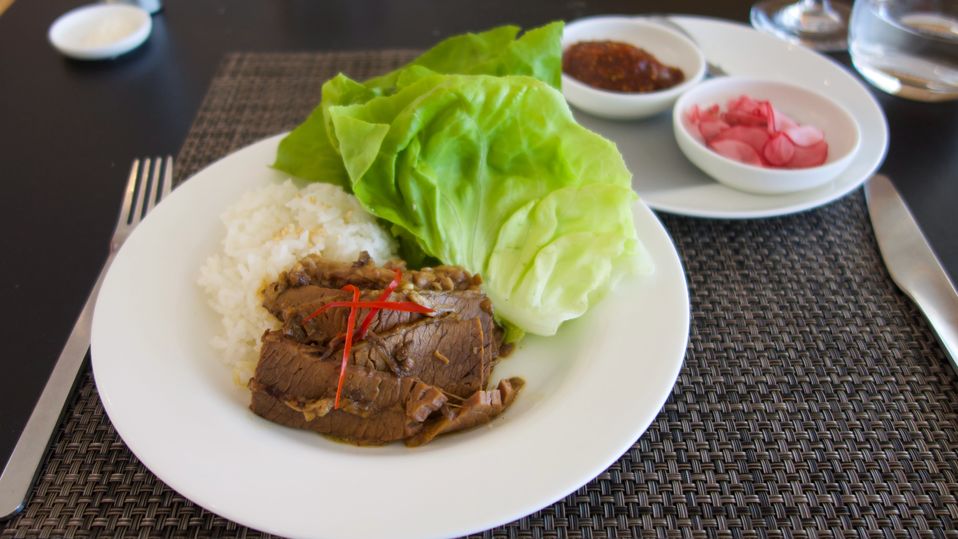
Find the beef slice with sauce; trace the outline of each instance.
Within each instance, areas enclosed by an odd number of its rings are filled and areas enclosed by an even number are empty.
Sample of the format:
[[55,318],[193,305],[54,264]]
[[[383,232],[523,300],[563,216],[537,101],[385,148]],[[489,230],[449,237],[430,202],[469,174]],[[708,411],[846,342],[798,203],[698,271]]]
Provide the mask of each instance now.
[[352,360],[358,366],[379,370],[388,370],[398,376],[411,376],[440,387],[449,394],[464,398],[483,388],[489,379],[495,358],[498,354],[498,343],[493,339],[492,319],[474,318],[463,320],[453,316],[436,319],[424,319],[412,324],[398,327],[384,336],[371,336],[353,348]]
[[[352,301],[352,292],[315,285],[307,285],[287,289],[264,301],[264,307],[279,320],[283,323],[282,330],[285,335],[298,341],[325,345],[343,333],[350,310],[346,308],[332,308],[312,317],[313,313],[328,303],[338,301]],[[423,315],[416,313],[393,311],[379,311],[370,325],[370,331],[385,332],[398,325],[421,319]],[[373,301],[378,299],[379,292],[361,294],[361,301]],[[393,293],[388,301],[406,301],[405,297]]]
[[267,419],[290,427],[306,429],[351,440],[361,444],[382,444],[406,438],[418,432],[432,413],[440,409],[447,399],[441,390],[412,377],[400,377],[351,365],[347,367],[340,410],[333,409],[340,369],[339,361],[319,360],[316,349],[284,338],[277,331],[264,335],[263,352],[250,386],[253,396],[251,407],[253,412]]
[[[331,308],[312,317],[318,309],[331,302],[352,300],[352,292],[315,285],[306,286],[288,288],[264,300],[264,307],[283,323],[284,334],[299,341],[324,344],[341,334],[349,314],[349,308]],[[433,318],[453,314],[462,319],[480,318],[492,320],[492,303],[479,290],[446,291],[412,290],[393,292],[386,301],[399,302],[409,301],[434,309]],[[379,334],[385,333],[400,325],[423,319],[423,314],[380,309],[375,315],[369,327],[369,331]],[[378,290],[371,293],[362,293],[361,301],[373,301],[378,299],[382,292]],[[364,317],[366,311],[362,309],[360,319]]]
[[402,439],[409,445],[420,445],[443,433],[469,428],[491,420],[510,405],[523,382],[519,379],[503,380],[495,390],[483,390],[502,347],[502,331],[494,322],[491,303],[478,287],[482,280],[457,267],[441,267],[404,273],[399,289],[390,296],[390,301],[410,301],[436,309],[431,316],[383,310],[375,315],[366,338],[354,343],[345,378],[340,410],[332,409],[340,371],[345,324],[350,309],[334,307],[304,324],[303,319],[329,301],[351,301],[352,295],[337,288],[349,284],[363,288],[362,299],[377,299],[395,275],[393,269],[401,264],[377,268],[365,255],[352,264],[328,262],[317,257],[306,257],[265,290],[264,306],[285,324],[281,331],[265,333],[260,361],[250,387],[253,393],[251,408],[259,415],[283,425],[316,431],[365,445],[380,444]]
[[395,270],[402,270],[402,280],[399,290],[411,288],[420,291],[480,290],[481,278],[477,275],[471,275],[459,266],[441,266],[416,270],[404,270],[404,263],[392,261],[381,267],[375,265],[367,253],[363,252],[355,262],[349,263],[331,261],[316,255],[310,255],[298,261],[287,271],[281,273],[275,282],[266,287],[264,294],[266,302],[270,302],[277,296],[288,289],[312,285],[339,290],[346,285],[353,285],[363,290],[381,290],[386,288],[395,276]]
[[423,428],[406,440],[406,445],[415,447],[427,443],[439,435],[472,428],[487,423],[500,414],[513,403],[520,389],[524,386],[524,382],[520,377],[501,380],[496,389],[477,391],[470,397],[458,405],[447,403]]

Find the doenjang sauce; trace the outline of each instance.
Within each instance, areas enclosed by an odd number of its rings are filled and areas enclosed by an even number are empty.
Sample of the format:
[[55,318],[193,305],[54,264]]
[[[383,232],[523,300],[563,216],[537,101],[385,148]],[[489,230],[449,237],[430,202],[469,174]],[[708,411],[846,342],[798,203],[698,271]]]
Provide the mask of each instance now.
[[649,52],[629,44],[613,41],[587,41],[574,44],[563,52],[563,71],[572,77],[590,86],[605,90],[628,93],[642,93],[658,91],[678,85],[685,80],[684,73],[678,68],[663,64]]

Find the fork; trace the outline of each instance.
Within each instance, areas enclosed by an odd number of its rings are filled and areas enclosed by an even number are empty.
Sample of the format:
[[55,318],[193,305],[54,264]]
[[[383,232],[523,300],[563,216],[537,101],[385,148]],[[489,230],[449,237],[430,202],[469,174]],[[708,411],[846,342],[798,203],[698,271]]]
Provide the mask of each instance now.
[[122,205],[110,244],[110,252],[62,351],[3,471],[2,479],[11,487],[0,490],[0,519],[22,510],[28,492],[37,474],[40,463],[74,386],[90,345],[93,308],[106,273],[120,248],[131,232],[142,220],[172,189],[173,158],[168,156],[164,159],[157,158],[134,159],[124,194]]
[[[689,39],[698,47],[698,43],[694,37],[683,27],[667,16],[661,15],[652,15],[648,17],[649,21],[660,24],[680,33]],[[727,76],[728,74],[722,67],[706,59],[706,77],[716,77]]]

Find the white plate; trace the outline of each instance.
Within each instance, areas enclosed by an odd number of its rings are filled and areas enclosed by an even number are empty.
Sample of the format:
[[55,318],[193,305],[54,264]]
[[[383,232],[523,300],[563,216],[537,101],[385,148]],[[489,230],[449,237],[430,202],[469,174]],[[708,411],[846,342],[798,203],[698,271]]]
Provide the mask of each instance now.
[[885,155],[888,143],[888,130],[884,114],[870,92],[844,67],[821,55],[742,25],[718,20],[694,17],[672,17],[692,35],[710,61],[721,66],[730,74],[762,78],[787,82],[824,93],[843,105],[857,120],[862,132],[861,146],[852,163],[834,180],[823,186],[805,191],[776,195],[751,194],[728,187],[708,177],[683,156],[672,134],[672,116],[668,113],[639,121],[609,121],[575,110],[576,119],[583,125],[615,141],[633,175],[633,186],[644,202],[654,209],[676,214],[712,218],[759,218],[789,214],[820,206],[843,196],[860,185],[877,170]]
[[113,425],[135,455],[166,484],[210,511],[253,528],[291,537],[364,538],[421,538],[453,536],[482,530],[517,519],[564,497],[602,472],[633,444],[657,414],[671,390],[685,354],[689,326],[688,292],[681,263],[667,233],[647,206],[636,204],[635,224],[657,267],[653,276],[625,282],[583,318],[565,325],[554,338],[529,338],[493,372],[496,378],[519,375],[528,381],[512,409],[488,426],[442,438],[415,450],[398,444],[377,448],[359,448],[267,422],[248,411],[249,392],[232,384],[230,373],[208,344],[217,323],[195,282],[201,262],[216,250],[224,232],[217,216],[246,190],[284,178],[270,167],[280,137],[272,137],[222,159],[179,187],[135,230],[118,255],[102,286],[93,321],[92,362],[98,390]]
[[113,58],[136,48],[146,40],[152,29],[152,20],[148,12],[136,6],[121,4],[93,4],[73,9],[59,17],[51,26],[48,33],[49,42],[63,54],[76,59],[89,60]]

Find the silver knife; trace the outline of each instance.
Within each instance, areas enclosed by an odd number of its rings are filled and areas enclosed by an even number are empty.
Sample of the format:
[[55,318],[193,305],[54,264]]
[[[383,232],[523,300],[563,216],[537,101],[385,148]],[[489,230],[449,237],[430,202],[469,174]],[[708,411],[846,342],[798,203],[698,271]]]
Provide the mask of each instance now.
[[875,175],[866,184],[865,193],[870,217],[881,254],[894,281],[904,293],[912,299],[925,315],[955,369],[958,370],[958,293],[926,240],[904,201],[889,179],[882,175]]

